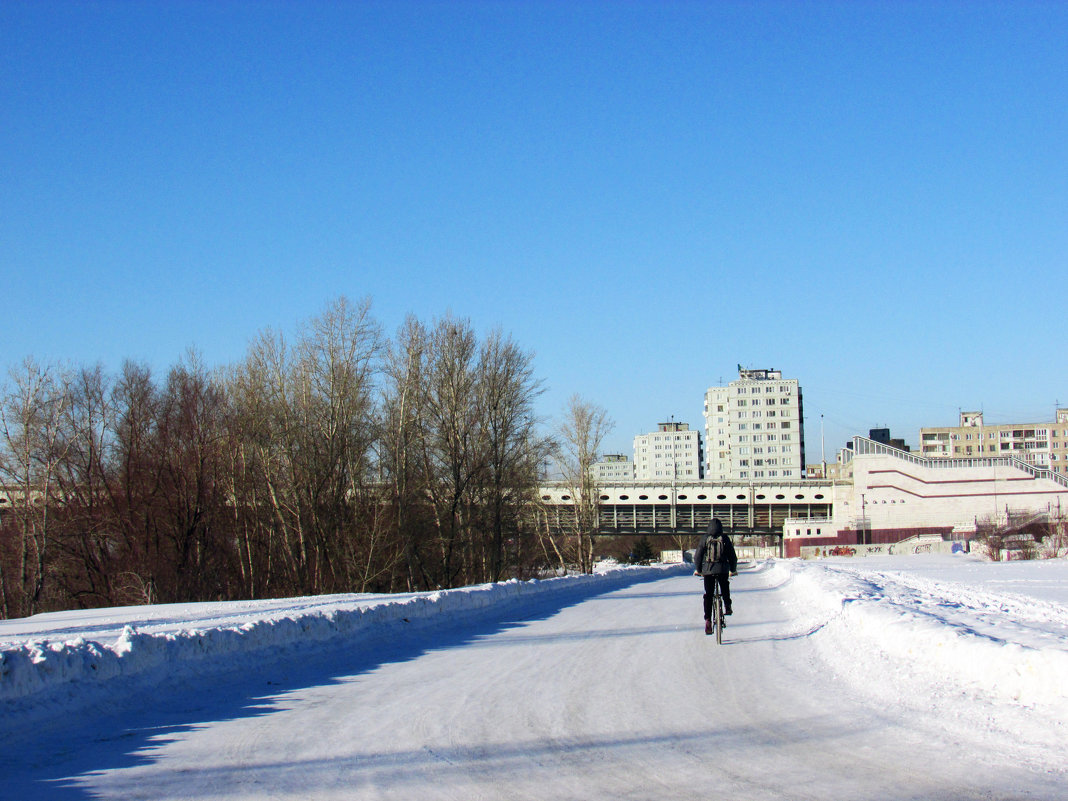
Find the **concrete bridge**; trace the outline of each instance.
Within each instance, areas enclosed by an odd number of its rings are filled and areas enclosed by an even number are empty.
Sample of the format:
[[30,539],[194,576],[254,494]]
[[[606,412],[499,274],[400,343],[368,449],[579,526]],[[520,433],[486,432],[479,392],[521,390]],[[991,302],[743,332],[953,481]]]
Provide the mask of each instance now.
[[[719,519],[726,530],[736,536],[753,535],[782,536],[784,522],[789,518],[829,518],[833,516],[833,505],[842,487],[849,486],[842,482],[808,480],[790,482],[756,483],[699,481],[673,485],[641,482],[616,482],[600,488],[598,534],[690,535],[704,532],[713,516]],[[540,496],[548,509],[549,525],[565,531],[575,517],[571,488],[561,483],[548,483],[541,488]]]

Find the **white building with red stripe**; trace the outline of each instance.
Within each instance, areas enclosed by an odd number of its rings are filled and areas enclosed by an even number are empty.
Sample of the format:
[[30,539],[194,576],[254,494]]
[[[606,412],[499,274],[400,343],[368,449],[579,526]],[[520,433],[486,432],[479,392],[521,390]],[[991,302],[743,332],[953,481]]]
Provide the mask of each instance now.
[[793,518],[784,523],[784,556],[802,556],[802,547],[815,546],[832,550],[840,546],[894,544],[915,537],[933,537],[945,540],[970,540],[983,522],[1006,527],[1013,521],[1039,520],[1063,528],[1068,509],[1068,476],[1014,457],[931,458],[911,453],[856,436],[849,465],[852,480],[836,484],[831,517],[821,520]]

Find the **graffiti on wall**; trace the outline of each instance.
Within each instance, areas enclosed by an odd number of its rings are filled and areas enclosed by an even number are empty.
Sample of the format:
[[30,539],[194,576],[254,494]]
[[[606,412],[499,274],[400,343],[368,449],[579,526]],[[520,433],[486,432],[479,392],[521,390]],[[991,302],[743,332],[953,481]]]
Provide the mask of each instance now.
[[960,553],[966,551],[966,547],[960,542],[936,541],[917,542],[913,541],[893,544],[818,546],[802,546],[800,550],[801,558],[806,559],[834,557],[861,557],[881,555],[906,555],[940,553]]

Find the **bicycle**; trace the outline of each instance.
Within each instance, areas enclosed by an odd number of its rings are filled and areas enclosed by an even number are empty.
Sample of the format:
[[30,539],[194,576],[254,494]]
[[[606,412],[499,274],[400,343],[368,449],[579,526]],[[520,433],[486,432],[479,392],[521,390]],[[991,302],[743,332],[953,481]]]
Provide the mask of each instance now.
[[[713,583],[712,602],[712,612],[706,628],[706,634],[715,634],[716,638],[717,644],[722,644],[723,640],[723,631],[726,625],[725,621],[726,613],[722,593],[722,589],[719,579]],[[730,578],[737,576],[737,571],[729,573]],[[701,574],[695,571],[695,575]]]
[[713,598],[713,611],[711,621],[717,644],[722,644],[723,638],[723,630],[725,626],[725,620],[724,607],[720,583],[717,580],[714,585]]

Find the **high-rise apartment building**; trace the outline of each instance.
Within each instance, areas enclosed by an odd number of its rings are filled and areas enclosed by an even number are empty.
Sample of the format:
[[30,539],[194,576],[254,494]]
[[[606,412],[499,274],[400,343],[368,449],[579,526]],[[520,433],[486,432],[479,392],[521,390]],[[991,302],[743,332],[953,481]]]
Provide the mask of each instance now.
[[920,447],[923,456],[957,458],[996,456],[1013,456],[1036,467],[1050,469],[1063,474],[1068,472],[1068,409],[1057,408],[1054,421],[989,425],[984,423],[983,412],[961,412],[958,427],[925,427],[920,429]]
[[703,477],[703,456],[700,432],[689,428],[689,423],[672,422],[658,424],[658,431],[638,436],[634,439],[635,476],[637,481],[670,482],[674,480],[687,481],[697,480]]
[[781,371],[772,369],[749,370],[739,366],[739,377],[724,387],[710,387],[706,392],[704,408],[707,459],[706,478],[714,480],[763,481],[770,480],[799,480],[805,477],[805,459],[802,393],[797,379],[783,379]]

